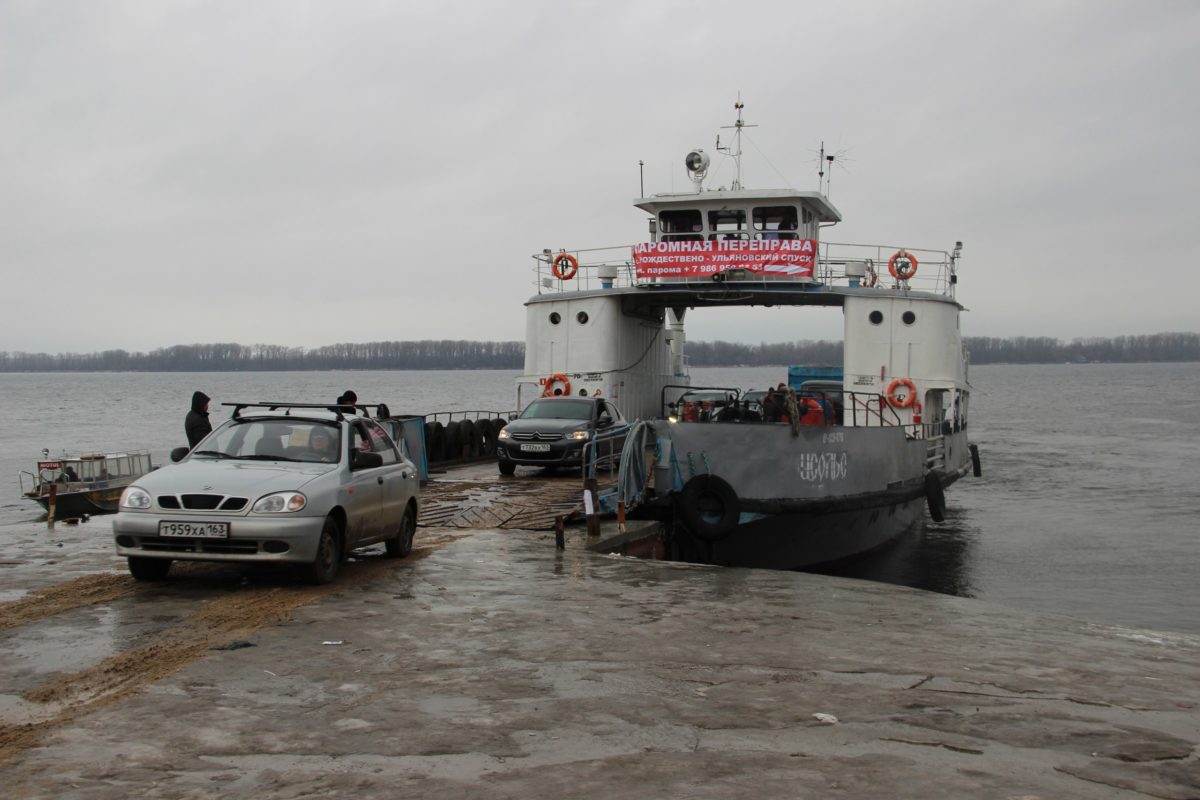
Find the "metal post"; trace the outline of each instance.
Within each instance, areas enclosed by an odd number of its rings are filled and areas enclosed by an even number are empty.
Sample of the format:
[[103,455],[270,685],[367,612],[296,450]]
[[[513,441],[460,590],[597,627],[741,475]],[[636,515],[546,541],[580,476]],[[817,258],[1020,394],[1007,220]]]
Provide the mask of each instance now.
[[598,482],[593,476],[585,480],[585,508],[587,524],[587,536],[592,537],[600,535],[600,519],[598,513]]

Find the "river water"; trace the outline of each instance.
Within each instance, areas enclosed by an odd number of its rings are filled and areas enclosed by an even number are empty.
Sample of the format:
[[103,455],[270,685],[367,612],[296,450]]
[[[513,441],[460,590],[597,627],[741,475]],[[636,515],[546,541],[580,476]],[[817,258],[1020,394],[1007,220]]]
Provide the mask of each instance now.
[[[971,438],[981,449],[983,477],[963,479],[947,491],[948,511],[944,523],[925,522],[892,546],[839,570],[836,574],[894,583],[1106,623],[1200,633],[1200,459],[1200,364],[996,366],[972,368]],[[40,507],[19,497],[18,471],[33,469],[41,450],[87,452],[148,448],[160,464],[173,446],[184,444],[183,419],[194,389],[214,397],[214,423],[225,416],[220,402],[275,400],[330,402],[349,387],[365,402],[387,402],[395,414],[471,409],[506,410],[515,405],[514,370],[381,372],[0,374],[0,547],[10,559],[17,529],[26,532],[42,515]],[[762,388],[787,378],[784,368],[693,369],[694,385]]]

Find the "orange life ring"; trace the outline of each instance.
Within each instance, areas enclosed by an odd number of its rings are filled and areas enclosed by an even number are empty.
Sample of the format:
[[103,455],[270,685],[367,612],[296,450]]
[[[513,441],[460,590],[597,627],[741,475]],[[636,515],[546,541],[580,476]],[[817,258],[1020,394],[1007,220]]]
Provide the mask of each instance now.
[[555,374],[548,377],[544,380],[544,389],[542,397],[554,396],[554,383],[562,383],[561,395],[565,396],[570,394],[571,389],[571,385],[567,376],[563,374]]
[[[552,261],[552,272],[559,280],[570,280],[575,276],[578,270],[578,259],[574,256],[562,250]],[[565,269],[562,265],[564,262],[568,265]]]
[[[892,406],[899,408],[907,408],[913,405],[916,399],[916,388],[914,383],[908,378],[896,378],[888,386],[885,394],[888,401]],[[904,387],[908,389],[908,394],[900,399],[897,399],[895,392],[899,387]]]
[[918,267],[918,259],[906,250],[902,248],[890,257],[888,264],[889,272],[895,278],[899,280],[907,280],[911,278],[916,274]]

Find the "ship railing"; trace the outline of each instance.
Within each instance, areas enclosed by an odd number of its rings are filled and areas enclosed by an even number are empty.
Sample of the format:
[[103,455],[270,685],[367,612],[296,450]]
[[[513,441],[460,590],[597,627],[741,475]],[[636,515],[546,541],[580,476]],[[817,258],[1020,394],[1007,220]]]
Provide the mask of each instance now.
[[899,427],[905,424],[894,407],[886,399],[882,394],[861,392],[845,392],[848,402],[846,402],[844,424],[856,427]]
[[[534,262],[535,282],[539,294],[571,291],[625,288],[638,285],[632,257],[632,245],[554,251],[547,249],[533,256]],[[555,274],[555,260],[564,254],[572,258],[577,267],[565,260],[560,262],[559,272],[564,275],[575,269],[574,274],[564,280]]]
[[[830,242],[822,242],[819,246],[820,254],[814,276],[822,284],[843,285],[854,287],[877,288],[913,290],[954,296],[957,282],[957,255],[947,251],[891,245],[876,245]],[[908,252],[917,262],[916,274],[906,280],[892,276],[889,266],[890,259],[902,251]]]
[[[795,279],[787,276],[757,273],[751,270],[734,270],[737,276],[726,279],[748,284],[775,284],[792,281],[808,284],[817,283],[821,285],[923,291],[954,297],[957,279],[957,252],[893,245],[886,245],[822,242],[812,278]],[[538,294],[658,285],[698,281],[673,278],[638,278],[632,256],[632,245],[554,251],[547,249],[534,255],[534,278]],[[906,280],[893,277],[889,270],[889,260],[902,249],[918,261],[916,273]],[[571,277],[561,278],[555,274],[555,261],[562,256],[571,257],[560,261],[559,273]]]
[[[414,415],[394,415],[377,420],[397,443],[405,441],[409,457],[424,465],[421,477],[427,477],[427,466],[488,460],[496,457],[499,432],[517,413],[516,411],[476,410],[456,410]],[[421,419],[420,435],[414,440],[408,440],[404,433],[408,423]]]
[[931,425],[926,427],[925,434],[932,434],[925,437],[928,441],[925,464],[926,471],[945,471],[945,439],[940,435],[934,433],[938,426]]
[[582,465],[582,476],[585,482],[596,478],[598,469],[616,470],[619,465],[622,453],[631,427],[630,423],[622,422],[596,432],[594,436],[584,444],[581,455]]

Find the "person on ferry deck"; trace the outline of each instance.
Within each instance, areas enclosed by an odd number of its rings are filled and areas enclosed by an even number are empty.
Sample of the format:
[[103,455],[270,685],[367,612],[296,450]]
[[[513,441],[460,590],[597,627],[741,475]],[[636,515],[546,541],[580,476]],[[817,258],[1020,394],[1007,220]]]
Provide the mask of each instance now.
[[781,381],[774,390],[769,390],[763,400],[764,417],[768,421],[777,422],[787,415],[787,387]]
[[209,407],[210,397],[200,391],[195,391],[192,396],[191,409],[185,417],[185,433],[187,437],[189,449],[195,447],[212,429],[208,411]]
[[357,402],[357,394],[352,390],[347,390],[337,398],[336,402],[340,411],[344,414],[355,415],[356,413],[355,405]]

